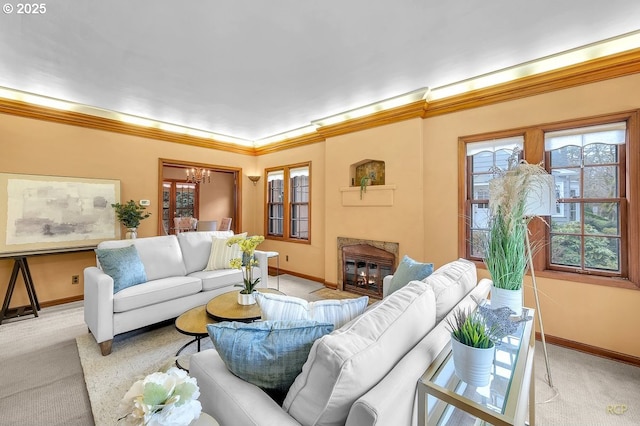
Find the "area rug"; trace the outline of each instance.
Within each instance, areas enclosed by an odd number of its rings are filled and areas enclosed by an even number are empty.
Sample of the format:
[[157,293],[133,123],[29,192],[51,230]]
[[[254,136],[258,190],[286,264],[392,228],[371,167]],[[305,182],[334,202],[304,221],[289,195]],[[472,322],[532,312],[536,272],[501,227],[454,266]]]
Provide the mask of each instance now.
[[172,323],[154,328],[141,330],[117,336],[113,343],[111,355],[102,356],[95,340],[91,334],[86,334],[76,338],[79,353],[87,389],[96,426],[116,424],[118,420],[124,413],[118,409],[119,403],[127,391],[135,381],[153,372],[164,370],[174,362],[175,352],[184,344],[188,342],[190,338],[177,332]]

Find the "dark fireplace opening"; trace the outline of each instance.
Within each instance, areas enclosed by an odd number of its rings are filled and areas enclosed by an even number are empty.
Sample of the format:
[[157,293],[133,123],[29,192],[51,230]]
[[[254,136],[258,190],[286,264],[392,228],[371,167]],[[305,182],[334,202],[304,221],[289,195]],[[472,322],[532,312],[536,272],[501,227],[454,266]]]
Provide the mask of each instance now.
[[343,290],[370,296],[376,298],[382,298],[383,292],[382,284],[384,277],[393,273],[395,269],[395,255],[382,249],[374,247],[368,244],[356,244],[342,247],[342,278]]

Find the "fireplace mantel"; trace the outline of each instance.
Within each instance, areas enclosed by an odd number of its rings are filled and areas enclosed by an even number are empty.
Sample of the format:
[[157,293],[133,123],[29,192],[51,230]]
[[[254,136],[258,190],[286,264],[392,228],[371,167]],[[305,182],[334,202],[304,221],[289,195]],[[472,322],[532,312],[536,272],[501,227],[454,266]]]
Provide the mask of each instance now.
[[394,192],[396,188],[396,185],[370,185],[366,187],[366,191],[362,195],[362,199],[360,196],[360,187],[344,187],[340,188],[342,199],[342,205],[348,207],[363,207],[376,206],[389,207],[394,205]]

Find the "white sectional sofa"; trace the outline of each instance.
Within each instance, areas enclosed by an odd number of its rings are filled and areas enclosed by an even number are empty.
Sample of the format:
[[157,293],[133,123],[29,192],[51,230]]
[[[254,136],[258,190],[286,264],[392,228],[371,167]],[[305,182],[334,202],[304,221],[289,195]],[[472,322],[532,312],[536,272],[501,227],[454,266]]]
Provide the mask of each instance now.
[[192,355],[190,363],[190,374],[197,379],[200,388],[203,411],[213,416],[223,426],[341,425],[354,426],[377,425],[417,425],[417,381],[450,339],[450,333],[443,319],[457,307],[476,306],[471,296],[481,299],[488,295],[491,281],[484,279],[477,283],[476,265],[462,258],[441,267],[423,281],[413,281],[370,307],[363,314],[331,333],[315,341],[300,374],[290,388],[282,407],[259,388],[231,374],[214,348]]
[[[99,242],[98,249],[121,248],[134,245],[144,267],[147,282],[123,289],[114,294],[114,280],[98,266],[85,268],[84,273],[84,315],[86,324],[100,346],[102,355],[110,355],[114,336],[129,331],[176,317],[191,308],[205,304],[217,295],[234,290],[234,285],[243,282],[242,270],[234,269],[205,270],[211,251],[213,237],[226,238],[233,236],[233,231],[213,231],[209,232],[187,232],[174,235],[122,240]],[[267,286],[268,266],[266,252],[256,251],[255,256],[260,265],[254,272],[254,277],[266,277],[260,280],[259,286]]]

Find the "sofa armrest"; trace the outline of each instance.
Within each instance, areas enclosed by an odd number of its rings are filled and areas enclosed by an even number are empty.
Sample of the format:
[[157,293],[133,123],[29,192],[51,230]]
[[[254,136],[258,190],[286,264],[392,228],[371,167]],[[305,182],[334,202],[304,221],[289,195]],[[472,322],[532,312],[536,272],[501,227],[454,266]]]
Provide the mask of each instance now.
[[388,295],[390,286],[391,285],[391,281],[393,277],[393,275],[388,275],[383,278],[383,298],[384,298]]
[[259,388],[247,382],[232,374],[227,368],[215,349],[209,349],[190,356],[190,375],[196,379],[201,393],[200,400],[203,411],[215,418],[223,426],[229,425],[238,426],[275,426],[300,425],[297,421],[287,414],[278,404]]
[[258,287],[264,287],[264,288],[268,287],[268,261],[267,252],[263,251],[255,250],[254,255],[255,258],[258,262],[258,266],[260,270],[260,275],[261,279],[257,286]]
[[112,278],[97,267],[89,267],[84,269],[84,316],[85,322],[98,343],[104,342],[113,339],[114,335],[113,320],[113,307],[114,283]]

